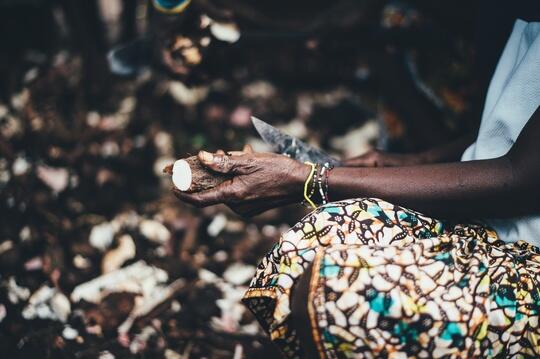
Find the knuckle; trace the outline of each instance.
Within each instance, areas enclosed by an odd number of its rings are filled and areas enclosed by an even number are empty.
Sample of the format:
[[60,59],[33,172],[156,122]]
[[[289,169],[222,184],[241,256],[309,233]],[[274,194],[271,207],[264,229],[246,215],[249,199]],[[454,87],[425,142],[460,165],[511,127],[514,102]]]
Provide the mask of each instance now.
[[246,172],[253,172],[257,167],[259,163],[258,162],[255,158],[251,157],[247,157],[238,162],[238,167],[242,169]]
[[231,161],[229,162],[229,166],[231,171],[236,172],[240,171],[243,167],[243,163],[242,160],[234,160],[236,161]]
[[229,172],[233,171],[235,167],[235,164],[230,160],[230,156],[226,155],[225,155],[221,158],[223,158],[223,169],[224,171]]

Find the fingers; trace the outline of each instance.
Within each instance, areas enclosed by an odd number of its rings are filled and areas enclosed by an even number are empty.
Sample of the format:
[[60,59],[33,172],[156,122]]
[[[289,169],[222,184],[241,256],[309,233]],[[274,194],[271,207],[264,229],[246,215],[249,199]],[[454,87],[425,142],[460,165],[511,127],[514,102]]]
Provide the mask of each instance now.
[[202,164],[216,172],[227,174],[247,174],[251,172],[250,159],[243,156],[230,155],[222,154],[214,154],[204,151],[198,153],[198,157]]
[[252,154],[255,152],[254,151],[251,145],[247,144],[246,144],[241,151],[231,151],[225,152],[224,150],[220,149],[218,149],[215,153],[215,155],[222,155],[237,156],[241,156],[247,154]]
[[241,151],[233,151],[225,152],[224,150],[220,149],[215,152],[215,156],[216,155],[226,156],[224,155],[233,156],[240,156],[245,154],[245,152]]
[[218,149],[215,153],[215,154],[220,155],[225,155],[240,156],[246,154],[252,154],[255,152],[250,144],[246,144],[241,151],[231,151],[225,152],[224,150],[220,149]]
[[210,190],[193,193],[182,192],[176,188],[172,188],[174,195],[180,200],[184,202],[188,203],[197,207],[205,207],[225,202],[227,200],[226,191],[226,185],[227,184],[223,183]]
[[377,150],[370,150],[362,155],[348,159],[347,159],[342,162],[342,165],[346,167],[376,167],[380,164],[381,160],[381,156]]
[[253,154],[254,152],[253,148],[248,144],[247,144],[243,147],[242,151],[231,151],[227,152],[228,155],[235,156],[239,156],[247,154]]
[[246,153],[253,154],[254,152],[254,151],[251,145],[250,144],[246,144],[243,148],[243,152]]
[[354,158],[348,159],[342,162],[343,167],[374,167],[373,159],[367,158],[366,158],[362,156]]
[[230,151],[226,153],[228,154],[226,155],[233,156],[241,156],[247,153],[243,152],[244,151]]

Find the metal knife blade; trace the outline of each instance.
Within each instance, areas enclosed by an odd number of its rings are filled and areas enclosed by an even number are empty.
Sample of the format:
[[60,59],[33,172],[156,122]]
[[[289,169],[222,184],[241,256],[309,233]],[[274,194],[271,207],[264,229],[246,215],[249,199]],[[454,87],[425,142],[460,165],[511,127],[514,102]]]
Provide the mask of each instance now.
[[302,162],[308,161],[313,163],[317,163],[321,164],[328,163],[334,166],[340,166],[340,161],[334,158],[325,152],[306,143],[293,136],[287,134],[267,123],[253,116],[251,118],[252,123],[263,140],[274,148],[276,152],[283,154]]

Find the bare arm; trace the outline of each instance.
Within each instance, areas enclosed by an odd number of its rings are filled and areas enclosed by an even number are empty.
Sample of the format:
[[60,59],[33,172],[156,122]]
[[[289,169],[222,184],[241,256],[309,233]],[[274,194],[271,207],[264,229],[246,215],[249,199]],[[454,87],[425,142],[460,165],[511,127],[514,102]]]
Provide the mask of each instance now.
[[495,217],[512,216],[540,211],[540,192],[537,187],[540,181],[540,110],[537,109],[512,148],[505,156],[489,160],[426,165],[392,168],[337,168],[332,171],[330,179],[331,199],[339,199],[363,196],[377,197],[436,216],[457,217]]

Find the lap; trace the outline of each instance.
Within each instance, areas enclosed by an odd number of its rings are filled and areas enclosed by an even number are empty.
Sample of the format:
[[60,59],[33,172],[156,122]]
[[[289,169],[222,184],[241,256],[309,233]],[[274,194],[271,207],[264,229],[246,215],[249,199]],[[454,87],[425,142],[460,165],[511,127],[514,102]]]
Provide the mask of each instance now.
[[[383,248],[365,245],[332,248],[319,252],[313,263],[313,277],[310,281],[311,307],[310,320],[316,331],[315,339],[319,350],[327,353],[327,357],[343,357],[362,354],[367,357],[385,357],[392,353],[407,357],[487,357],[501,355],[505,357],[518,353],[534,357],[540,353],[538,318],[540,287],[540,257],[531,252],[523,253],[510,246],[494,243],[490,244],[490,239],[463,237],[453,234],[430,239],[403,247]],[[519,255],[525,255],[529,260],[521,261]]]
[[[262,262],[245,301],[259,317],[266,316],[265,325],[274,339],[293,354],[298,352],[298,342],[290,321],[290,297],[306,267],[313,262],[313,276],[310,280],[311,323],[319,350],[326,352],[327,357],[346,356],[361,352],[367,357],[393,352],[409,355],[435,351],[441,355],[481,351],[483,347],[505,350],[508,346],[494,334],[506,330],[508,338],[525,333],[516,328],[535,318],[520,314],[533,304],[539,271],[519,265],[516,260],[519,255],[517,247],[502,244],[493,233],[480,226],[450,226],[445,229],[444,223],[412,211],[375,199],[345,201],[322,207],[304,219],[284,235],[276,247]],[[536,265],[540,262],[526,245],[521,253]],[[528,289],[530,294],[518,300],[516,294]],[[255,305],[266,295],[271,300],[260,306]],[[514,323],[512,328],[506,327],[500,323]]]

